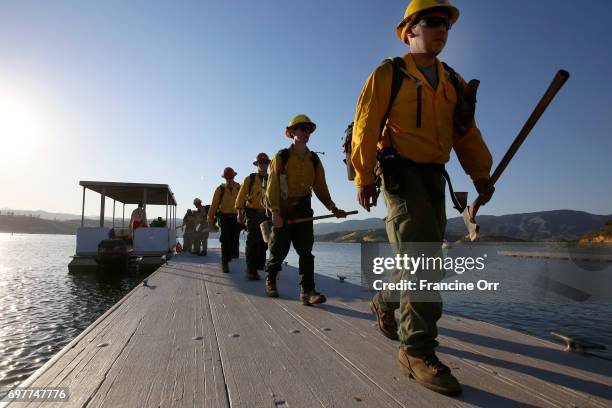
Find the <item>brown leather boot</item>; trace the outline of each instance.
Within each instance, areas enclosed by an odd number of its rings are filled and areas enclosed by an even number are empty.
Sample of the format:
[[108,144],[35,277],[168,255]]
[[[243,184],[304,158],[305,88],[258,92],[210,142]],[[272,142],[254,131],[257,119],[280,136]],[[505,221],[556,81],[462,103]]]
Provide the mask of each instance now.
[[300,297],[303,305],[307,305],[308,306],[316,304],[320,304],[326,302],[326,297],[313,289],[306,291],[303,289],[301,289]]
[[394,311],[384,311],[381,307],[379,302],[379,298],[380,294],[375,294],[370,303],[371,310],[377,319],[378,326],[383,335],[388,338],[392,340],[399,340],[397,323],[395,319],[395,315]]
[[230,272],[228,262],[223,262],[222,265],[222,272],[224,273],[228,273]]
[[268,274],[265,281],[266,295],[269,297],[277,298],[279,295],[276,285],[276,277],[272,277]]
[[413,378],[420,384],[427,388],[445,395],[454,396],[461,394],[462,389],[457,379],[451,373],[450,369],[440,361],[434,353],[421,357],[417,357],[409,356],[403,349],[399,349],[399,361],[400,367],[403,373]]

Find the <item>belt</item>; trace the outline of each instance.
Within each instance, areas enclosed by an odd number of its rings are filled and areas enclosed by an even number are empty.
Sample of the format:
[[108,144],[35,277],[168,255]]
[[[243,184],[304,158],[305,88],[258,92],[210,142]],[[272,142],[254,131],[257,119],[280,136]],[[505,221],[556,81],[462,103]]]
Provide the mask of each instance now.
[[302,206],[306,206],[310,207],[311,203],[311,195],[307,195],[303,196],[295,197],[290,197],[285,200],[281,203],[282,206],[287,207],[291,207],[300,205]]
[[450,176],[446,170],[444,164],[434,163],[422,163],[416,162],[410,159],[403,158],[398,156],[400,161],[404,166],[409,167],[415,167],[430,171],[440,172],[446,181],[448,185],[451,198],[455,209],[457,209],[459,213],[463,213],[465,207],[460,203],[455,195],[452,184]]
[[248,207],[245,209],[248,213],[248,211],[255,212],[263,214],[266,213],[266,209],[262,208],[254,208]]

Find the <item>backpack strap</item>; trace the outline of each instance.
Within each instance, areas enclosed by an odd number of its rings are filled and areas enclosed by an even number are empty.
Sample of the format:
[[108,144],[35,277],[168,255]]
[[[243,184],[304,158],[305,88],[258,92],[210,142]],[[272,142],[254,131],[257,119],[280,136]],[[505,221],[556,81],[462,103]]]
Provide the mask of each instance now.
[[[392,78],[391,91],[389,103],[386,111],[381,122],[379,140],[381,139],[384,128],[387,123],[390,111],[403,83],[405,77],[402,71],[405,70],[405,62],[402,57],[397,57],[393,58],[386,58],[382,64],[390,62],[392,65]],[[418,98],[417,115],[418,122],[420,118],[420,98]],[[390,137],[389,139],[392,148],[394,146]],[[420,87],[417,87],[418,91],[420,91]]]
[[249,181],[248,194],[246,195],[250,196],[252,189],[252,187],[254,183],[257,173],[251,173],[249,176]]
[[[286,168],[288,161],[289,157],[289,153],[290,153],[288,148],[287,148],[280,150],[278,154],[280,154],[281,160],[281,173],[279,174],[286,174]],[[316,172],[317,167],[320,163],[321,162],[319,156],[314,151],[310,151],[311,155],[311,158],[313,166],[313,170]]]
[[290,149],[286,148],[285,149],[281,149],[278,154],[280,154],[281,160],[281,170],[280,174],[286,174],[286,167],[288,162],[289,156],[289,150]]
[[446,63],[442,61],[441,62],[445,70],[449,74],[451,82],[455,88],[456,90],[462,88],[458,75],[455,70]]
[[218,211],[222,204],[225,192],[225,186],[226,185],[222,184],[217,188],[220,189],[220,197],[217,211]]
[[311,158],[313,166],[313,169],[315,172],[316,175],[316,170],[318,166],[320,163],[320,159],[318,155],[318,154],[313,151],[311,151]]
[[465,92],[465,88],[461,82],[459,76],[456,71],[447,64],[445,62],[441,62],[446,72],[448,72],[450,80],[456,92],[457,98],[457,102],[454,113],[454,127],[459,130],[463,130],[470,124],[465,122],[469,119],[465,119],[462,117],[462,113],[464,110],[464,106],[465,101],[464,96]]

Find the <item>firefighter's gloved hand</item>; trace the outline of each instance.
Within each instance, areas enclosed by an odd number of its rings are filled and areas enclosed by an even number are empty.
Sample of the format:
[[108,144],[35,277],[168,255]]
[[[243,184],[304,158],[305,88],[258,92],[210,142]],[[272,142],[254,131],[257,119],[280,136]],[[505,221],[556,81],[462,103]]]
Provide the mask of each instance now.
[[491,199],[495,189],[491,182],[490,178],[479,179],[474,181],[474,185],[479,195],[479,200],[481,201],[481,205],[485,205]]
[[336,217],[337,218],[346,218],[347,215],[345,211],[337,208],[335,208],[332,212]]
[[376,184],[372,184],[357,188],[357,200],[360,205],[369,212],[371,206],[376,206]]

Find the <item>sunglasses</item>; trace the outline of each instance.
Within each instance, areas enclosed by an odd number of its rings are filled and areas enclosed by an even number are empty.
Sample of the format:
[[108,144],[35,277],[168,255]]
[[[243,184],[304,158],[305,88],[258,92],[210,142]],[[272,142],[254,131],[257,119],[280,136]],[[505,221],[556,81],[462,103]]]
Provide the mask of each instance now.
[[258,160],[257,163],[262,165],[265,164],[269,164],[270,162],[270,160]]
[[414,25],[419,25],[423,27],[432,28],[438,28],[444,26],[448,32],[452,26],[452,22],[449,20],[451,19],[435,16],[426,16],[419,21]]
[[296,131],[297,130],[305,131],[312,133],[313,130],[311,125],[307,124],[299,124],[295,126]]

